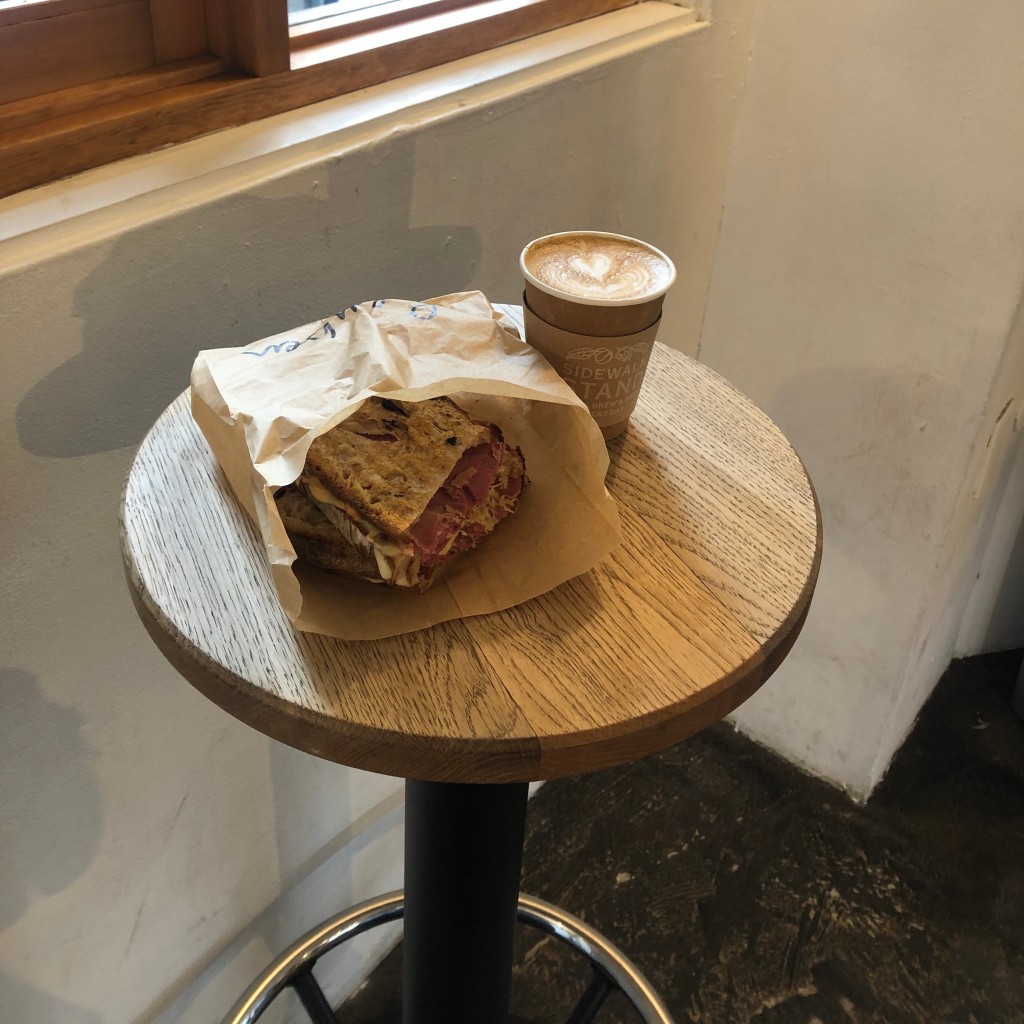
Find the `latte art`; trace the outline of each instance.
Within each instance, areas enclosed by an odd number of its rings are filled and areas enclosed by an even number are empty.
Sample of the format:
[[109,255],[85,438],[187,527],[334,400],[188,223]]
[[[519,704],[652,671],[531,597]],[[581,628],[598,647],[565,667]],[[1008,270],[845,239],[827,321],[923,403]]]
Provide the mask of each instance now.
[[661,293],[671,282],[673,274],[671,267],[660,253],[638,241],[594,233],[555,235],[534,244],[524,255],[525,266],[542,285],[560,292],[585,299],[618,301],[641,300]]

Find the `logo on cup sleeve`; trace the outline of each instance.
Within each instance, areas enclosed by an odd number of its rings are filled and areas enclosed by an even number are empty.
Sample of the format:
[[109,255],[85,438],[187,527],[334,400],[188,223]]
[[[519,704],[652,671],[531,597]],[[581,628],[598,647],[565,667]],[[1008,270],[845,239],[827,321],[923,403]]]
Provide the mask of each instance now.
[[561,375],[587,405],[599,422],[612,422],[631,411],[642,383],[652,343],[638,342],[615,347],[605,346],[577,346],[569,350],[562,359]]
[[606,347],[578,347],[569,351],[565,358],[572,361],[593,361],[601,365],[607,364],[615,360],[621,363],[625,363],[647,354],[651,346],[640,342],[627,346],[623,346],[613,349]]

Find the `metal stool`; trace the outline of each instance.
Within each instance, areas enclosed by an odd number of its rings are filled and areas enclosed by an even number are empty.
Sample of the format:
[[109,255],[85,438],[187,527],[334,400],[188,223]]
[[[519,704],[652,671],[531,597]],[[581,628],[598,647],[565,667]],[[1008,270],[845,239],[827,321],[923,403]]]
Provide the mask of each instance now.
[[[401,919],[404,911],[404,894],[398,891],[371,899],[324,921],[290,946],[258,976],[224,1019],[224,1024],[254,1024],[279,994],[288,986],[295,990],[313,1024],[338,1024],[338,1020],[312,972],[317,960],[331,950],[362,933],[380,925]],[[590,1024],[611,992],[618,990],[627,998],[646,1024],[672,1024],[672,1019],[662,1002],[632,962],[614,945],[579,919],[545,901],[524,894],[519,896],[517,916],[519,921],[538,928],[584,955],[589,960],[594,976],[567,1019],[566,1024]]]

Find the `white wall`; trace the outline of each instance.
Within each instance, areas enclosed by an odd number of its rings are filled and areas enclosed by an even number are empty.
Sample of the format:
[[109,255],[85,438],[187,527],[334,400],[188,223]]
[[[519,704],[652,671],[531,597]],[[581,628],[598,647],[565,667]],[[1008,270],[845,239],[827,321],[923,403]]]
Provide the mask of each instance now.
[[910,4],[790,0],[760,5],[700,352],[701,359],[727,375],[778,421],[806,461],[822,502],[825,546],[820,580],[803,638],[776,677],[735,715],[741,729],[862,796],[877,782],[948,661],[983,550],[983,534],[1005,485],[1015,414],[995,425],[1007,401],[1020,403],[1024,375],[1005,361],[1011,322],[1024,284],[1024,134],[1022,124],[1024,7],[1016,0],[997,0],[972,13],[950,0]]
[[[436,75],[416,76],[383,93],[406,89],[415,111],[357,124],[353,113],[371,94],[318,109],[335,127],[289,162],[274,152],[231,168],[223,157],[250,144],[254,129],[226,133],[1,204],[0,283],[4,578],[1,613],[6,626],[0,700],[0,1020],[25,1024],[195,1023],[217,1020],[270,955],[334,910],[400,884],[400,783],[323,763],[261,737],[210,705],[161,659],[135,618],[122,577],[116,527],[118,498],[134,447],[160,410],[186,385],[193,354],[200,348],[249,342],[358,301],[384,294],[414,297],[479,286],[497,301],[517,300],[516,254],[528,238],[558,228],[585,225],[643,235],[677,255],[685,276],[666,313],[665,340],[695,352],[720,215],[733,122],[742,85],[754,0],[722,0],[714,28],[692,31],[663,21],[665,12],[621,12],[599,44],[546,69],[526,71],[446,97]],[[185,165],[187,180],[65,223],[59,211],[84,208],[96,194]],[[53,226],[19,238],[13,221],[52,199],[59,217]],[[360,971],[376,953],[364,948],[346,961]],[[330,990],[345,988],[345,972],[335,972]],[[284,117],[282,134],[299,130]]]

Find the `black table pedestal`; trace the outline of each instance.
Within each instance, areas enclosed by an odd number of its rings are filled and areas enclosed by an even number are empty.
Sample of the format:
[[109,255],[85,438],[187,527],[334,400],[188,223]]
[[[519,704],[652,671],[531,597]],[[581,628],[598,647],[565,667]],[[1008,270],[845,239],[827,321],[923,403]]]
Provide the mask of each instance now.
[[527,783],[489,785],[418,782],[406,782],[405,869],[405,915],[403,949],[403,1024],[481,1024],[502,1024],[507,1018],[528,791]]

